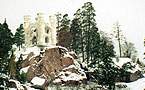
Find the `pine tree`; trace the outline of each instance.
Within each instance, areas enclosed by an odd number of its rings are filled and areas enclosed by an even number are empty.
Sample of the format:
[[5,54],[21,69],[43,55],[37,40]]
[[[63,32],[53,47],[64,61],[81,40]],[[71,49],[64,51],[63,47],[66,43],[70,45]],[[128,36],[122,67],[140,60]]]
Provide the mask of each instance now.
[[70,29],[71,37],[72,35],[71,44],[71,50],[74,51],[76,52],[74,53],[80,54],[80,50],[81,52],[80,47],[81,35],[80,37],[81,33],[81,30],[79,24],[79,20],[76,18],[77,19],[73,19],[72,22]]
[[24,84],[27,80],[26,73],[22,71],[23,72],[20,72],[21,68],[20,64],[21,64],[23,60],[22,55],[23,54],[21,54],[17,62],[16,63],[16,79],[22,83]]
[[58,42],[58,45],[65,47],[68,49],[70,49],[71,40],[70,27],[70,20],[68,16],[68,14],[65,14],[60,22],[60,26],[58,32],[57,30],[57,34],[58,40],[57,38]]
[[18,45],[19,49],[20,51],[20,47],[21,49],[23,42],[24,44],[24,31],[23,24],[20,24],[20,27],[16,29],[16,32],[14,36],[14,41],[17,47]]
[[61,22],[60,24],[62,17],[61,13],[58,12],[56,15],[58,23],[57,21],[57,28],[56,26],[57,30],[58,32],[60,30],[60,26]]
[[[13,42],[13,34],[12,34],[10,29],[8,27],[8,23],[7,25],[6,18],[3,24],[0,23],[0,85],[4,86],[6,88],[8,84],[9,76],[8,78],[9,72],[9,68],[8,70],[11,55],[11,51]],[[2,74],[2,78],[1,76]]]
[[94,61],[95,62],[91,63],[93,67],[98,66],[96,71],[93,74],[93,76],[95,76],[99,83],[99,84],[103,85],[101,84],[109,86],[109,88],[110,88],[115,85],[115,80],[118,76],[119,78],[119,72],[120,70],[116,67],[115,66],[113,61],[112,60],[113,57],[115,57],[114,47],[112,42],[109,37],[105,36],[107,35],[101,32],[100,35],[99,49],[98,47],[97,49],[98,53],[95,53]]
[[[74,17],[74,20],[71,25],[71,31],[72,35],[76,34],[77,36],[77,33],[79,37],[78,38],[78,47],[77,45],[76,50],[80,51],[79,52],[79,55],[80,53],[83,60],[82,60],[84,63],[85,59],[85,47],[84,49],[85,45],[84,36],[84,31],[82,27],[83,16],[82,13],[82,9],[78,9],[74,15],[75,19]],[[76,25],[78,25],[78,28],[77,26],[73,26],[75,22]],[[72,42],[74,39],[75,38],[72,38]],[[76,30],[77,31],[74,30],[75,28]],[[73,45],[73,42],[72,43]],[[73,46],[74,48],[74,45]]]
[[12,47],[13,41],[13,34],[12,34],[10,29],[9,29],[7,24],[5,19],[5,22],[2,24],[0,24],[0,69],[1,67],[0,72],[7,74],[8,74],[8,68],[7,70],[9,62],[10,51]]
[[86,56],[85,58],[87,62],[87,64],[89,64],[91,59],[93,59],[93,54],[92,50],[93,52],[93,47],[97,45],[98,44],[100,43],[95,43],[99,41],[99,36],[98,29],[96,24],[95,17],[96,16],[95,13],[94,7],[93,7],[91,2],[88,2],[83,5],[85,6],[82,6],[82,9],[81,14],[83,18],[82,19],[82,24],[81,22],[83,33],[84,45],[84,49]]

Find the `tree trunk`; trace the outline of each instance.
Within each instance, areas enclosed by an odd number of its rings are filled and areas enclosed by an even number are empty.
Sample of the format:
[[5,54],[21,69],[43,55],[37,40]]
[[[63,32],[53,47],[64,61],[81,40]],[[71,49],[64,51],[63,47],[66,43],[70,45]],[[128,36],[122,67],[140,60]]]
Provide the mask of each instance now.
[[118,22],[117,23],[117,36],[118,40],[119,48],[120,57],[122,57],[121,51],[121,47],[120,38],[120,34]]

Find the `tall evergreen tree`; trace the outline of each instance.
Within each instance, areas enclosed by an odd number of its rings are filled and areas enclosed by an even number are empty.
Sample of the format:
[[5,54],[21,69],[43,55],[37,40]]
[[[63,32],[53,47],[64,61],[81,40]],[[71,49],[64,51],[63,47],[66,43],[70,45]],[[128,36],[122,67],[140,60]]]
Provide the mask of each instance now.
[[72,37],[71,42],[71,50],[74,51],[76,52],[74,53],[80,54],[80,50],[81,52],[80,48],[81,34],[81,30],[79,24],[79,20],[76,18],[72,20],[72,23],[70,28],[70,32]]
[[93,60],[94,56],[94,54],[95,52],[96,54],[96,50],[94,53],[94,49],[98,45],[99,45],[100,36],[99,35],[98,30],[95,19],[95,11],[93,7],[91,2],[89,2],[85,3],[80,9],[78,9],[74,15],[74,19],[72,21],[70,30],[72,37],[71,44],[72,42],[71,46],[73,51],[74,50],[78,54],[82,55],[83,63],[84,61],[88,64]]
[[112,42],[108,36],[106,36],[106,34],[101,32],[100,35],[100,41],[99,46],[96,46],[100,48],[97,48],[97,50],[94,49],[94,51],[97,51],[94,56],[94,62],[90,64],[92,68],[93,67],[96,67],[97,65],[97,68],[95,72],[93,74],[96,78],[98,81],[98,83],[102,85],[102,84],[105,85],[109,86],[109,88],[110,88],[115,85],[115,80],[118,76],[119,78],[119,69],[116,67],[115,66],[113,61],[112,60],[112,59],[115,55],[113,43]]
[[22,71],[23,72],[20,72],[21,68],[20,64],[21,64],[23,60],[22,55],[21,53],[20,57],[19,57],[17,62],[16,63],[16,74],[15,72],[16,76],[16,79],[22,83],[24,84],[27,80],[27,78],[26,73]]
[[81,23],[83,32],[84,46],[85,56],[86,54],[85,59],[87,62],[88,65],[91,59],[92,57],[93,59],[93,54],[92,50],[93,52],[93,47],[97,45],[98,44],[100,43],[95,43],[99,41],[99,36],[98,29],[96,25],[95,16],[96,16],[95,13],[94,7],[93,7],[91,2],[88,2],[83,5],[85,6],[82,6],[82,10],[81,13],[82,17],[82,21]]
[[61,13],[58,12],[56,15],[57,19],[57,28],[56,26],[58,32],[60,30],[60,26],[62,17]]
[[14,36],[14,41],[17,47],[18,45],[20,51],[20,46],[21,48],[23,43],[24,45],[24,31],[23,24],[20,24],[20,27],[16,29],[16,32]]
[[[75,18],[74,19],[72,22],[71,27],[71,32],[73,36],[76,35],[80,36],[77,38],[78,40],[78,44],[77,45],[79,46],[75,46],[76,44],[73,45],[73,43],[72,41],[72,47],[75,47],[78,52],[79,50],[79,55],[80,53],[84,63],[85,57],[85,47],[84,49],[85,45],[84,41],[85,43],[84,38],[84,31],[82,27],[82,18],[83,20],[82,10],[80,9],[78,9],[74,15]],[[73,42],[75,39],[74,36],[72,39]],[[76,24],[75,25],[75,26],[72,25]]]
[[9,30],[8,25],[5,19],[5,22],[2,24],[0,24],[0,69],[1,67],[0,72],[3,73],[8,74],[8,68],[7,70],[9,62],[10,51],[12,47],[13,41],[13,33],[12,35],[10,28]]
[[68,16],[68,14],[65,14],[60,22],[60,26],[58,31],[57,32],[58,41],[58,45],[65,47],[69,49],[70,49],[70,45],[71,41],[70,43],[71,39],[70,28],[70,20]]
[[9,77],[8,78],[9,74],[9,68],[8,68],[9,66],[10,58],[12,55],[11,48],[12,50],[13,38],[13,34],[11,32],[11,30],[10,30],[6,21],[6,18],[3,24],[0,23],[0,85],[5,87],[6,88],[8,87],[8,83]]

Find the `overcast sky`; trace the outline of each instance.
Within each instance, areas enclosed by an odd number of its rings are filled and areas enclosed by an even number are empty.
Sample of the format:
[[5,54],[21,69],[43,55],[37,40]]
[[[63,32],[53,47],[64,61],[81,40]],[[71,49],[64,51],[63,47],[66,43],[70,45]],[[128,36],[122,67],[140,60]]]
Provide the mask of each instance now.
[[145,35],[145,0],[0,0],[0,23],[3,23],[5,17],[6,19],[10,29],[14,32],[16,28],[18,28],[21,23],[23,23],[23,16],[25,15],[29,15],[32,17],[32,21],[34,21],[35,17],[36,17],[37,13],[45,13],[46,21],[48,21],[49,14],[50,15],[54,14],[58,12],[65,14],[64,13],[70,14],[68,15],[72,18],[73,15],[77,9],[81,7],[84,3],[88,1],[92,2],[94,7],[96,11],[96,17],[97,25],[99,29],[107,32],[111,32],[113,28],[112,29],[114,22],[116,22],[118,20],[120,25],[121,25],[120,29],[122,30],[125,37],[127,37],[127,40],[134,43],[137,49],[139,54],[139,58],[141,59],[144,57],[142,57],[144,49],[143,42]]

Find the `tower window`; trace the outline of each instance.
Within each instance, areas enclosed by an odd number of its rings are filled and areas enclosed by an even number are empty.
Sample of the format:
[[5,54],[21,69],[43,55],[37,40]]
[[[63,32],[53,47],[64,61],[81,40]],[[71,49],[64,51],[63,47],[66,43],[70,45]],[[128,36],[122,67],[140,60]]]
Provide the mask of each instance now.
[[46,29],[46,33],[48,34],[49,33],[49,29]]
[[45,37],[45,43],[48,43],[49,41],[48,37]]
[[31,31],[32,33],[37,31],[37,29],[35,28],[31,28]]
[[45,31],[48,35],[49,31],[49,28],[47,27],[46,26]]
[[32,40],[32,44],[36,45],[37,43],[37,39],[35,35]]
[[33,31],[36,32],[38,30],[36,29]]

